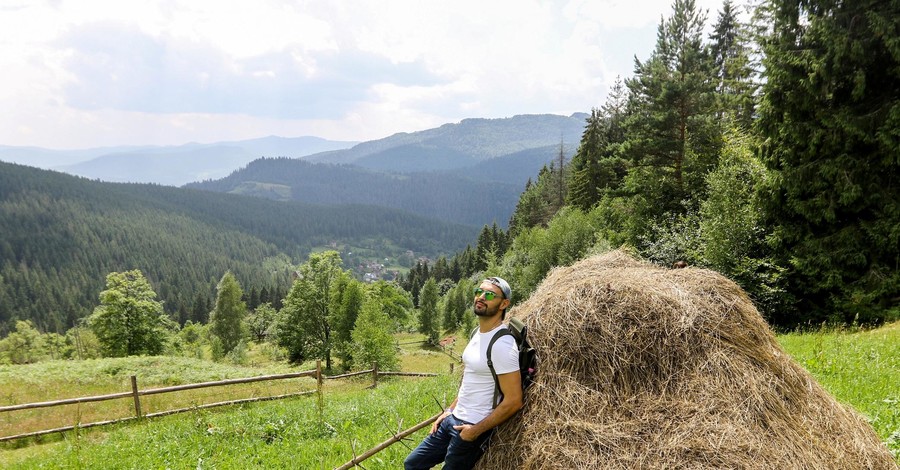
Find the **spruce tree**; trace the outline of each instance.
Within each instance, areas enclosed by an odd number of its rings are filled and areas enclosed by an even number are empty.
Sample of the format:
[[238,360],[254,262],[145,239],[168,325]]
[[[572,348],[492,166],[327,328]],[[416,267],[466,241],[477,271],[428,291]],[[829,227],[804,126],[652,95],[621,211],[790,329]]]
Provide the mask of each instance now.
[[781,260],[789,269],[791,291],[801,300],[795,311],[794,320],[824,320],[851,321],[858,314],[861,321],[877,321],[900,309],[900,187],[900,54],[898,2],[894,0],[771,0],[772,33],[765,42],[765,82],[759,120],[763,141],[761,159],[773,175],[762,194],[770,221],[775,226]]
[[617,78],[611,89],[606,103],[599,109],[593,109],[585,128],[577,151],[571,162],[570,183],[567,203],[580,208],[585,211],[589,210],[600,200],[602,196],[612,190],[618,189],[627,170],[627,162],[621,157],[619,148],[624,138],[623,121],[626,115],[627,91],[621,79]]
[[626,82],[630,92],[628,116],[625,123],[626,133],[624,154],[631,162],[626,184],[631,195],[634,238],[647,231],[647,224],[684,212],[701,201],[704,195],[704,179],[717,160],[721,131],[714,114],[714,81],[710,57],[702,35],[706,14],[696,8],[694,0],[675,0],[671,17],[661,22],[658,28],[656,46],[649,59],[643,62],[635,59],[635,76]]
[[347,271],[338,276],[332,286],[332,303],[330,307],[331,322],[333,333],[333,340],[334,346],[344,364],[348,368],[353,358],[351,333],[355,327],[356,322],[365,300],[365,294],[362,284],[353,278],[351,274]]
[[753,83],[753,72],[750,62],[749,30],[747,26],[741,22],[730,0],[725,0],[711,34],[711,52],[717,85],[716,85],[718,114],[723,117],[728,117],[745,129],[750,129],[755,111],[754,94],[757,86]]

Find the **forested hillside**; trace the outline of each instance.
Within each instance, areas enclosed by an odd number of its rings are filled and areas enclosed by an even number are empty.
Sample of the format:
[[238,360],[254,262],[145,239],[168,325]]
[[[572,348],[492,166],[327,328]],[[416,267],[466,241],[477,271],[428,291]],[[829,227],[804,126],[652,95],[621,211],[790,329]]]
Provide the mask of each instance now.
[[246,287],[289,286],[291,265],[301,263],[311,248],[335,241],[364,246],[392,247],[432,256],[460,249],[477,234],[474,228],[443,223],[395,210],[359,205],[317,205],[275,202],[263,199],[152,185],[103,183],[13,164],[0,163],[0,323],[5,328],[11,319],[31,319],[43,331],[62,331],[93,310],[107,273],[139,268],[150,279],[169,313],[189,308],[199,295],[208,299],[222,274],[230,269]]
[[[255,196],[279,200],[292,200],[310,203],[363,203],[395,208],[451,222],[480,226],[496,221],[502,225],[508,221],[525,181],[519,183],[477,180],[462,174],[463,169],[452,172],[426,172],[403,174],[378,172],[348,165],[317,164],[295,159],[259,159],[224,179],[186,185],[192,188]],[[499,179],[506,171],[505,166],[483,163],[470,169],[474,175],[493,174]],[[554,159],[552,152],[545,156],[544,162]],[[516,170],[513,174],[522,175],[522,170]]]

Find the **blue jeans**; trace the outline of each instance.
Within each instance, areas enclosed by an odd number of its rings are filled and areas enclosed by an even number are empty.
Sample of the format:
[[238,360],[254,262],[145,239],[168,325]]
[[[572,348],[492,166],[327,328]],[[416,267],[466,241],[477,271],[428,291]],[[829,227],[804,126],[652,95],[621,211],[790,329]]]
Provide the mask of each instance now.
[[412,453],[406,458],[404,465],[406,470],[427,470],[444,461],[444,470],[471,470],[482,455],[492,431],[488,431],[479,436],[475,441],[465,441],[459,437],[459,431],[452,427],[465,424],[473,424],[458,419],[451,414],[441,422],[437,430],[432,434],[428,435]]

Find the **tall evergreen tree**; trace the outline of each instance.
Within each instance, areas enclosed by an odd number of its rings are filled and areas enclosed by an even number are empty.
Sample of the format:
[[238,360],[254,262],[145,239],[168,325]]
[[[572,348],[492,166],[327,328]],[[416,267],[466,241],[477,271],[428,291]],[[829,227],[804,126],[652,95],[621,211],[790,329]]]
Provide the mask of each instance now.
[[750,62],[749,30],[747,26],[741,22],[730,0],[725,0],[711,35],[711,51],[715,75],[718,83],[716,87],[718,104],[718,112],[720,116],[727,116],[746,129],[752,124],[755,110],[755,100],[754,95],[756,87]]
[[[537,182],[526,186],[525,191],[521,194],[509,224],[509,236],[515,236],[524,229],[547,224],[552,218],[565,204],[564,191],[562,200],[559,185],[565,183],[564,174],[565,170],[557,167],[557,162],[553,161],[549,166],[544,166],[539,172]],[[484,269],[482,258],[480,268],[476,272]]]
[[[704,195],[704,177],[716,162],[721,132],[714,115],[714,81],[709,53],[703,42],[702,34],[706,15],[696,8],[694,0],[675,0],[671,17],[661,22],[658,29],[656,46],[649,59],[643,62],[636,59],[634,77],[626,81],[630,91],[629,114],[626,123],[625,153],[631,162],[627,185],[634,196],[631,201],[634,206],[633,218],[648,224],[662,219],[665,214],[679,214],[686,210],[685,203],[696,207]],[[641,224],[635,224],[635,237],[647,229]]]
[[332,285],[332,303],[330,307],[331,322],[333,334],[333,343],[346,369],[350,367],[353,354],[351,333],[355,327],[356,322],[365,300],[365,293],[361,283],[355,280],[349,272],[345,272],[338,275]]
[[765,78],[759,123],[764,143],[760,157],[773,175],[763,197],[771,222],[775,225],[781,259],[790,269],[791,289],[801,301],[796,312],[797,319],[821,320],[828,318],[850,322],[856,314],[863,321],[875,321],[900,309],[900,170],[900,35],[900,3],[896,0],[771,0],[773,32],[765,43]]
[[490,229],[487,225],[484,225],[478,237],[475,252],[476,252],[475,259],[475,271],[483,271],[486,266],[485,261],[487,257],[487,253],[491,252],[495,250],[495,242]]
[[611,89],[606,103],[599,109],[593,109],[589,117],[577,151],[571,162],[570,185],[567,203],[588,211],[600,200],[602,195],[619,187],[627,171],[627,162],[621,156],[620,146],[624,139],[623,121],[626,115],[627,91],[622,81],[618,77]]
[[259,294],[255,286],[252,287],[248,297],[247,306],[248,310],[253,310],[262,303],[260,300]]

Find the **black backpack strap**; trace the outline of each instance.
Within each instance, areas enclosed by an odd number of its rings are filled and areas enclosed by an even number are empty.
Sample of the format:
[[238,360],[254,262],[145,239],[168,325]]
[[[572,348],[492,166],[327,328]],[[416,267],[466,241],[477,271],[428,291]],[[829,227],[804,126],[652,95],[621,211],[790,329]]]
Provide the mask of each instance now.
[[492,408],[496,408],[502,400],[502,395],[500,389],[499,380],[494,368],[491,356],[492,349],[495,342],[500,338],[504,336],[514,336],[508,328],[502,328],[496,332],[489,342],[486,354],[487,358],[487,364],[494,380],[495,386],[492,404]]

